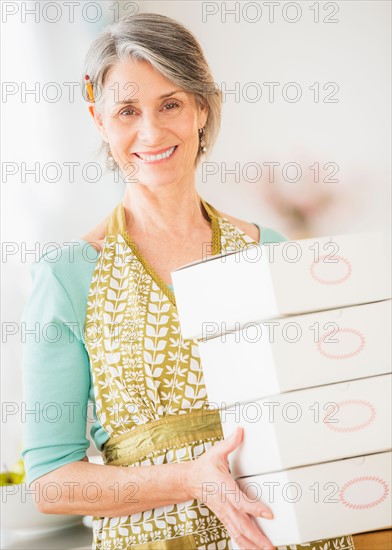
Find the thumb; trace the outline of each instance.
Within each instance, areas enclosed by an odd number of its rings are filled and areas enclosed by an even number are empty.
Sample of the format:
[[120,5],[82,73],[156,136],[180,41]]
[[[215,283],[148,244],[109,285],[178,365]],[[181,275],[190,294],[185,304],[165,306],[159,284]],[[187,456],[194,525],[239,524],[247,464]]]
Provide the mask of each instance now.
[[219,449],[219,453],[225,457],[229,454],[241,444],[243,440],[243,435],[244,431],[242,427],[239,426],[228,438],[221,441]]

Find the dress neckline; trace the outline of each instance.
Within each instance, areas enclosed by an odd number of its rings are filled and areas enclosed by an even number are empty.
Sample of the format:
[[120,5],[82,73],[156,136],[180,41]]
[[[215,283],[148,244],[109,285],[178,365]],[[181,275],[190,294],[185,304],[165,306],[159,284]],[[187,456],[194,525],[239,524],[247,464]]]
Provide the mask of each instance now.
[[[122,200],[113,211],[108,220],[106,236],[110,229],[111,234],[116,234],[120,233],[131,248],[143,266],[149,273],[152,278],[161,289],[171,302],[175,305],[175,297],[172,284],[166,284],[161,278],[142,256],[126,229],[125,212]],[[221,241],[220,228],[218,218],[221,217],[216,209],[200,197],[201,202],[204,207],[211,222],[212,230],[212,255],[221,254]],[[98,258],[100,253],[92,244],[84,239],[77,239],[81,242],[84,242],[94,250]],[[259,228],[259,244],[261,244],[262,238],[262,228],[256,221],[251,223]]]
[[[121,235],[140,263],[148,273],[152,279],[174,306],[176,305],[175,296],[171,285],[166,284],[155,270],[143,256],[134,242],[126,227],[125,209],[122,200],[112,212],[108,220],[106,230],[106,236],[111,235]],[[221,235],[219,222],[218,218],[220,217],[218,211],[208,203],[200,196],[198,196],[210,220],[212,232],[211,243],[211,255],[216,255],[221,253]]]

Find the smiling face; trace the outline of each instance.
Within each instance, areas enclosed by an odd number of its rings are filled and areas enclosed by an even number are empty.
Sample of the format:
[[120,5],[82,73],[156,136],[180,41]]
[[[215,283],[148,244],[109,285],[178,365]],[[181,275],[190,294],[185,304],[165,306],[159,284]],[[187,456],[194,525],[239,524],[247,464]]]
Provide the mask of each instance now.
[[125,182],[132,181],[154,187],[169,184],[193,181],[195,160],[199,146],[199,128],[204,127],[207,117],[207,108],[200,109],[193,95],[182,90],[164,77],[147,62],[129,59],[118,62],[110,71],[106,79],[102,106],[99,111],[91,106],[90,110],[104,140],[109,143],[112,154],[125,176]]

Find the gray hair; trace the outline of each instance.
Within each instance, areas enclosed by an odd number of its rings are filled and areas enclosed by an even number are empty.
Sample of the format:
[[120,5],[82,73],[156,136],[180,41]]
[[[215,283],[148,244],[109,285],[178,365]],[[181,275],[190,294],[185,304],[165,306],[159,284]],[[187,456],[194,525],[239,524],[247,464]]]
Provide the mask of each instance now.
[[[209,152],[213,148],[220,128],[221,117],[222,93],[213,80],[210,69],[197,38],[185,27],[175,20],[161,14],[149,13],[139,13],[135,15],[128,15],[122,18],[117,22],[108,26],[92,43],[85,58],[82,79],[82,89],[85,90],[84,74],[88,74],[93,84],[95,95],[103,91],[106,78],[110,69],[119,61],[130,56],[134,59],[148,62],[165,77],[180,88],[192,94],[198,105],[208,107],[208,114],[205,126],[205,140]],[[199,164],[202,154],[200,146],[195,161],[195,167]],[[100,96],[95,100],[99,109]],[[104,142],[101,149],[106,147]]]

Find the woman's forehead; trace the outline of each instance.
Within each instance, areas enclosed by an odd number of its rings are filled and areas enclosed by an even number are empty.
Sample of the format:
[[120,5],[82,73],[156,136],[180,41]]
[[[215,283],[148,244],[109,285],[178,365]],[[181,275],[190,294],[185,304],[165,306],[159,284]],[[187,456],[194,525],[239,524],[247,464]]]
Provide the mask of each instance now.
[[110,70],[105,81],[105,86],[110,86],[117,85],[119,90],[126,96],[136,89],[142,90],[144,94],[151,93],[162,94],[161,88],[167,88],[167,92],[173,89],[178,89],[179,87],[175,85],[163,75],[148,62],[143,60],[135,60],[131,58],[129,59],[119,60]]

